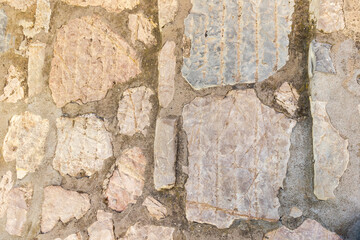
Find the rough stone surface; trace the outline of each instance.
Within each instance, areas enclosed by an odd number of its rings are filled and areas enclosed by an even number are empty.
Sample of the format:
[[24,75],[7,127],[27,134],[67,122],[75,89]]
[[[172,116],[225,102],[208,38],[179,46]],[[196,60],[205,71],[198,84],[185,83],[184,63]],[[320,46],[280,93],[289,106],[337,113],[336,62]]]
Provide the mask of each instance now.
[[165,218],[167,215],[167,210],[160,202],[153,198],[154,197],[149,196],[144,200],[143,205],[144,206],[146,207],[150,215],[158,220]]
[[124,150],[120,158],[116,162],[116,169],[109,180],[105,193],[106,197],[108,201],[108,206],[112,209],[117,211],[121,211],[125,210],[128,205],[136,203],[137,198],[142,194],[145,179],[144,175],[147,162],[147,160],[143,154],[141,149],[137,147],[132,147],[134,148]]
[[8,195],[14,183],[12,179],[12,173],[9,171],[7,171],[6,174],[3,175],[0,182],[0,218],[2,218],[6,212],[8,205],[8,200],[7,202]]
[[332,59],[330,55],[332,46],[329,44],[317,42],[316,40],[313,40],[310,46],[309,60],[309,67],[311,68],[310,72],[312,77],[313,71],[315,71],[327,73],[331,73],[335,74],[336,72]]
[[174,41],[169,41],[164,44],[162,49],[159,54],[158,65],[159,76],[158,87],[158,93],[160,107],[167,108],[173,99],[175,91],[175,80],[176,60],[175,51],[176,45]]
[[343,8],[343,0],[311,0],[310,10],[316,19],[317,23],[317,29],[322,31],[326,33],[337,32],[335,31],[343,30],[345,27]]
[[288,119],[283,115],[276,113],[273,109],[261,104],[252,89],[242,91],[231,91],[225,98],[213,96],[195,99],[183,108],[183,127],[187,134],[189,158],[189,177],[185,185],[187,193],[186,204],[186,216],[189,221],[212,224],[220,228],[228,228],[235,219],[261,219],[271,221],[277,221],[279,217],[278,209],[280,205],[277,195],[286,175],[287,163],[289,158],[290,136],[296,121]]
[[9,128],[4,140],[3,149],[3,154],[5,162],[16,161],[17,177],[18,179],[22,179],[29,172],[35,172],[43,160],[45,153],[45,144],[49,129],[49,121],[38,115],[28,112],[26,112],[21,115],[14,115],[11,119]]
[[0,9],[0,53],[5,52],[10,48],[11,40],[11,36],[8,34],[6,32],[7,27],[8,19],[7,15],[6,15],[4,10]]
[[299,208],[295,207],[292,207],[289,215],[294,218],[298,218],[301,217],[303,213],[302,212]]
[[106,9],[107,11],[112,12],[119,12],[125,9],[129,9],[130,10],[132,9],[140,3],[140,0],[61,0],[64,2],[70,5],[81,6],[81,7],[94,6],[100,6]]
[[112,214],[99,210],[97,213],[97,221],[94,223],[88,228],[89,240],[115,240],[113,229],[113,227]]
[[158,118],[156,124],[156,128],[154,144],[154,160],[155,164],[154,169],[154,184],[156,190],[171,189],[175,184],[176,179],[175,172],[175,166],[177,150],[177,132],[176,128],[177,122],[177,118]]
[[158,0],[159,16],[159,24],[160,30],[167,24],[173,21],[178,10],[178,0]]
[[44,189],[44,201],[42,206],[41,229],[43,233],[49,232],[56,225],[59,220],[64,223],[68,222],[74,218],[78,219],[82,218],[85,214],[90,208],[90,200],[88,194],[83,193],[83,194],[74,191],[70,191],[66,190],[59,186],[49,186]]
[[174,228],[158,226],[150,225],[140,226],[138,223],[133,226],[130,227],[126,233],[125,237],[119,239],[122,240],[173,240],[173,234],[175,230]]
[[49,30],[50,21],[51,15],[51,10],[50,1],[48,0],[37,0],[37,5],[35,17],[35,24],[34,26],[35,30],[41,32],[39,31],[43,30],[47,33]]
[[145,17],[144,14],[130,14],[129,17],[129,26],[128,26],[131,31],[131,39],[134,45],[137,40],[142,42],[146,45],[150,46],[156,43],[156,40],[152,33],[153,30],[156,25],[150,20]]
[[186,80],[196,89],[220,85],[230,85],[238,83],[249,83],[260,82],[268,78],[285,65],[288,59],[288,49],[289,41],[288,36],[291,32],[292,16],[294,9],[294,0],[266,1],[249,0],[227,1],[221,1],[213,0],[205,2],[201,0],[191,0],[193,6],[189,15],[185,20],[185,34],[191,41],[191,50],[189,58],[185,57],[182,73]]
[[100,119],[94,114],[88,114],[73,118],[62,117],[57,119],[56,123],[57,129],[58,143],[56,149],[55,156],[53,160],[53,167],[63,175],[68,174],[72,176],[77,176],[82,173],[89,176],[102,169],[105,160],[113,156],[113,153],[111,141],[111,134],[106,130],[104,121]]
[[0,3],[5,3],[16,9],[21,11],[24,12],[31,6],[34,4],[35,4],[36,0],[0,0]]
[[7,81],[7,83],[4,89],[4,93],[0,96],[0,102],[4,101],[10,103],[15,103],[20,100],[24,98],[24,89],[22,85],[23,81],[25,80],[22,73],[18,70],[15,66],[11,65],[8,70]]
[[147,131],[146,127],[150,126],[150,114],[152,109],[152,105],[150,101],[150,97],[154,94],[152,90],[143,86],[142,87],[132,88],[128,89],[124,92],[121,100],[120,100],[117,114],[118,124],[120,134],[131,136],[137,133],[141,133],[146,136]]
[[287,82],[286,82],[281,85],[281,86],[278,91],[275,92],[275,98],[276,102],[286,110],[290,115],[294,115],[298,107],[299,94],[296,89]]
[[96,101],[103,99],[108,91],[114,84],[126,82],[140,73],[140,64],[135,52],[120,36],[115,33],[97,16],[88,16],[71,20],[64,26],[57,31],[56,40],[54,48],[54,58],[52,59],[49,83],[53,98],[57,106],[61,107],[70,102],[76,102],[80,104]]
[[[81,240],[83,239],[81,234],[79,233],[75,234],[72,234],[67,237],[64,239],[63,240]],[[62,240],[61,238],[55,238],[57,239],[53,239],[56,240]]]
[[289,229],[284,226],[265,235],[264,240],[281,240],[286,239],[297,240],[314,239],[339,240],[343,239],[336,234],[325,229],[322,225],[315,221],[310,219],[306,219],[301,226],[294,230]]
[[27,81],[29,90],[28,94],[30,98],[37,95],[43,91],[46,85],[46,80],[43,75],[43,70],[45,62],[45,58],[46,44],[38,41],[29,45],[29,49],[28,54],[29,58],[28,65],[28,77]]
[[360,31],[360,18],[359,14],[360,8],[360,2],[356,0],[345,0],[344,2],[344,6],[345,24],[347,29],[356,33],[359,33]]

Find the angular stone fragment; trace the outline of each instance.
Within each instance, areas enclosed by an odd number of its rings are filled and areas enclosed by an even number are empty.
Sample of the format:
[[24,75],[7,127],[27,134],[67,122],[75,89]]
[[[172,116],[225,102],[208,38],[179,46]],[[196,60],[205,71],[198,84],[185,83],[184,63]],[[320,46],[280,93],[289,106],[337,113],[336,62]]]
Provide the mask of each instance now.
[[144,201],[142,205],[146,207],[151,216],[159,220],[166,217],[167,213],[167,209],[161,203],[155,199],[153,197],[149,196]]
[[317,29],[325,32],[326,33],[336,32],[345,28],[344,16],[343,9],[343,0],[312,0],[310,6],[310,12],[313,13],[317,23]]
[[[11,36],[8,34],[6,34],[7,25],[8,21],[7,15],[5,14],[4,10],[0,9],[0,53],[5,52],[10,48],[11,42]],[[1,2],[1,0],[0,0],[0,4]]]
[[175,172],[175,167],[177,148],[177,132],[176,128],[177,122],[177,118],[158,118],[156,124],[156,128],[154,144],[154,184],[156,190],[171,189],[175,184],[176,179]]
[[54,50],[54,58],[52,59],[49,83],[53,98],[57,106],[61,107],[70,102],[75,102],[82,104],[103,99],[108,91],[114,84],[126,82],[140,73],[140,63],[135,52],[120,36],[115,33],[97,16],[88,16],[71,20],[57,32]]
[[94,223],[88,228],[89,240],[115,240],[113,229],[113,227],[112,214],[99,210],[97,213],[97,221]]
[[155,38],[152,34],[153,28],[157,25],[150,20],[145,17],[144,14],[130,14],[129,17],[129,24],[128,26],[131,32],[131,38],[133,45],[138,40],[142,42],[146,45],[152,45],[156,43],[156,39]]
[[290,135],[296,122],[262,104],[253,90],[248,90],[232,91],[225,97],[209,96],[195,99],[183,108],[183,126],[187,135],[189,158],[189,177],[185,186],[187,194],[186,203],[186,216],[189,221],[212,224],[220,228],[228,228],[235,219],[259,219],[276,222],[279,218],[278,209],[280,205],[277,195],[286,175],[290,144]]
[[15,103],[20,100],[24,98],[24,89],[22,86],[22,82],[25,80],[21,73],[17,68],[12,65],[8,68],[7,83],[4,89],[4,93],[0,96],[0,102],[4,101],[10,103]]
[[338,130],[334,128],[327,113],[326,108],[327,102],[311,101],[311,111],[313,119],[313,136],[314,166],[314,193],[318,199],[325,200],[336,197],[333,192],[339,184],[339,180],[346,170],[349,160],[348,141],[341,137]]
[[39,31],[43,30],[47,33],[49,29],[51,14],[51,9],[49,0],[37,0],[37,5],[35,19],[35,27],[34,25],[35,30],[41,32]]
[[330,240],[339,240],[343,239],[336,234],[325,229],[322,225],[315,221],[311,219],[306,219],[301,226],[294,230],[289,229],[284,226],[278,229],[268,233],[265,235],[264,240],[282,240],[286,239],[297,240],[317,239]]
[[158,0],[159,18],[160,31],[166,24],[167,24],[173,21],[178,10],[178,0]]
[[322,72],[327,73],[331,73],[335,74],[336,72],[331,56],[330,57],[331,51],[331,47],[333,47],[329,44],[324,43],[320,43],[315,40],[313,40],[310,45],[309,54],[309,69],[310,77],[312,76],[314,71]]
[[9,128],[4,140],[3,149],[3,155],[6,162],[16,161],[17,177],[18,179],[22,179],[29,172],[35,172],[43,160],[45,153],[45,143],[49,130],[49,121],[40,116],[27,112],[26,112],[21,115],[14,115],[11,119]]
[[301,217],[303,213],[302,212],[299,208],[295,207],[292,207],[289,215],[290,217],[297,218]]
[[281,86],[278,91],[275,92],[275,98],[276,102],[286,110],[290,115],[294,115],[297,109],[298,105],[299,95],[296,89],[291,85],[287,82],[284,82]]
[[8,203],[7,198],[8,198],[8,194],[12,188],[12,187],[14,183],[12,179],[12,173],[9,171],[7,171],[5,175],[2,176],[0,183],[0,218],[2,218],[6,212],[6,211],[8,207]]
[[160,106],[166,108],[170,103],[173,99],[175,91],[175,82],[174,82],[176,71],[175,73],[176,67],[176,61],[175,50],[176,44],[172,41],[167,41],[160,52],[158,62],[159,79],[158,84],[158,92],[159,102]]
[[106,9],[107,11],[112,12],[119,12],[125,9],[129,9],[130,10],[140,3],[140,0],[61,0],[64,2],[70,5],[80,6],[83,7],[92,6],[97,7],[95,6],[100,6]]
[[68,118],[64,117],[58,118],[56,123],[58,142],[56,149],[55,156],[53,160],[53,165],[54,169],[59,171],[63,175],[68,174],[72,176],[77,176],[82,173],[89,176],[102,169],[105,160],[113,156],[111,140],[111,134],[106,130],[104,121],[98,118],[93,114],[87,114],[89,115],[84,115],[74,118]]
[[137,133],[141,133],[146,136],[147,131],[146,127],[150,126],[150,114],[152,109],[152,105],[150,101],[150,97],[154,94],[152,90],[143,86],[135,88],[127,89],[123,94],[123,96],[119,103],[118,111],[117,116],[118,122],[118,126],[120,129],[120,134],[131,136]]
[[[64,240],[81,240],[83,239],[81,234],[80,232],[76,234],[72,234],[65,238]],[[53,239],[56,240],[63,240],[60,238],[55,238],[57,239]]]
[[288,36],[291,32],[292,16],[294,9],[294,0],[265,1],[249,0],[220,1],[216,0],[205,1],[201,0],[191,0],[193,6],[189,15],[185,20],[185,34],[191,41],[191,50],[189,58],[185,57],[182,73],[185,78],[195,89],[199,89],[213,86],[260,82],[271,76],[279,69],[283,67],[288,59],[288,50],[289,40]]
[[44,189],[44,201],[42,207],[41,230],[44,233],[49,232],[56,225],[59,220],[64,223],[68,222],[74,218],[78,219],[82,218],[85,214],[90,208],[90,200],[89,195],[85,193],[81,194],[74,191],[70,191],[66,190],[59,186],[49,186]]
[[37,1],[35,0],[0,0],[0,3],[4,3],[8,4],[12,7],[23,12],[24,12]]
[[46,44],[38,41],[37,42],[30,44],[28,54],[29,58],[28,65],[28,77],[27,81],[29,90],[28,96],[31,97],[35,96],[41,93],[44,89],[46,85],[46,80],[43,75],[43,70],[45,62],[45,56]]
[[132,147],[134,148],[124,150],[120,158],[116,162],[116,169],[113,173],[107,185],[107,188],[105,192],[106,197],[108,201],[108,206],[112,209],[118,211],[124,211],[129,204],[137,203],[136,202],[137,199],[142,193],[145,178],[144,176],[147,160],[143,154],[141,149],[137,147]]
[[173,240],[173,234],[175,230],[174,228],[160,226],[148,225],[142,226],[138,223],[133,226],[130,227],[127,231],[125,237],[118,239],[121,240]]

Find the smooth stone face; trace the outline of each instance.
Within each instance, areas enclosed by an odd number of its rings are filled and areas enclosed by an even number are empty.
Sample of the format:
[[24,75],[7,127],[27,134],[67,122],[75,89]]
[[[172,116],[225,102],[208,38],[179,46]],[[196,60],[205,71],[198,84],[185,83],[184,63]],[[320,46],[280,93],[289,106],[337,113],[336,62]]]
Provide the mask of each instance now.
[[58,118],[56,123],[57,129],[57,145],[54,159],[53,160],[53,165],[54,169],[59,171],[63,175],[69,174],[71,176],[77,176],[82,173],[89,176],[102,169],[105,160],[113,156],[111,140],[111,134],[106,130],[104,121],[98,118],[93,113],[88,115],[84,115],[74,118],[68,118],[64,117]]
[[330,33],[345,29],[345,26],[343,8],[343,0],[312,0],[310,6],[310,12],[312,12],[317,22],[317,29],[322,31],[326,33]]
[[302,216],[303,213],[302,212],[299,208],[295,207],[292,207],[289,215],[290,216],[294,218],[298,218]]
[[140,226],[139,223],[138,223],[133,226],[130,227],[127,231],[125,237],[118,239],[121,240],[146,240],[173,240],[173,234],[175,230],[174,228],[158,226],[150,225]]
[[[8,21],[8,18],[4,10],[0,9],[0,53],[5,52],[10,48],[11,42],[11,36],[8,34],[6,34],[7,25]],[[0,4],[1,2],[1,0],[0,0]]]
[[49,121],[38,115],[33,114],[29,112],[26,112],[21,115],[14,115],[11,119],[9,128],[4,140],[3,149],[3,154],[5,162],[16,161],[17,174],[17,178],[21,179],[29,172],[35,172],[43,160],[45,153],[45,144],[49,129]]
[[296,89],[287,82],[284,82],[281,86],[278,91],[275,92],[275,98],[276,102],[286,110],[290,115],[294,115],[297,109],[298,105],[299,95]]
[[59,186],[49,186],[44,189],[44,201],[42,206],[41,229],[43,233],[50,232],[59,220],[64,223],[69,222],[72,218],[81,219],[90,208],[90,199],[88,195],[84,193],[82,194],[74,191],[70,191],[66,190]]
[[94,223],[88,228],[89,240],[115,240],[113,229],[113,227],[112,214],[99,210],[97,213],[97,221]]
[[232,91],[225,97],[209,96],[195,99],[183,108],[183,126],[187,135],[189,158],[189,177],[185,186],[187,194],[186,203],[186,216],[189,221],[212,224],[220,228],[228,228],[235,219],[256,219],[276,222],[279,218],[278,209],[280,205],[277,195],[286,175],[290,144],[290,135],[296,122],[262,104],[253,90],[246,90]]
[[100,6],[106,9],[107,11],[112,12],[119,12],[125,9],[129,9],[130,10],[134,8],[135,6],[139,4],[140,0],[61,0],[64,2],[70,5],[81,6],[81,7],[94,6]]
[[316,40],[313,40],[310,46],[310,51],[309,55],[310,59],[309,66],[311,69],[311,76],[313,73],[313,71],[315,71],[327,73],[331,73],[335,74],[336,72],[331,56],[331,47],[333,47],[329,44],[317,42]]
[[158,201],[151,196],[148,196],[144,201],[142,205],[146,207],[148,211],[151,216],[158,220],[165,218],[167,214],[167,209]]
[[0,102],[4,101],[10,103],[15,103],[20,100],[24,98],[24,89],[22,85],[25,79],[24,79],[23,75],[17,68],[12,65],[11,65],[8,70],[7,80],[6,85],[4,88],[4,92],[0,97]]
[[159,16],[160,31],[166,24],[167,24],[173,21],[178,10],[178,0],[158,0]]
[[193,6],[189,15],[185,20],[185,34],[191,41],[190,57],[185,57],[182,73],[186,80],[196,89],[200,89],[213,86],[260,82],[268,78],[285,65],[288,58],[288,49],[289,41],[288,36],[291,32],[292,16],[294,9],[294,0],[281,0],[277,1],[269,0],[258,1],[254,0],[237,0],[223,1],[212,0],[208,1],[198,0],[190,0]]
[[6,211],[8,207],[8,195],[13,186],[14,182],[12,179],[12,173],[9,171],[7,171],[5,175],[2,176],[0,183],[0,218],[2,218],[6,212]]
[[58,107],[62,107],[70,102],[75,102],[82,104],[103,99],[108,91],[114,84],[126,82],[140,73],[140,63],[135,52],[120,36],[115,33],[97,16],[88,16],[71,20],[65,25],[57,31],[56,40],[54,48],[54,58],[52,59],[49,83],[53,98]]
[[134,45],[137,40],[142,42],[146,45],[152,45],[156,43],[156,39],[155,38],[152,34],[153,28],[154,30],[155,23],[148,19],[142,14],[130,14],[129,17],[129,24],[128,26],[131,32],[131,40]]
[[38,41],[37,42],[30,44],[28,53],[29,57],[28,66],[28,77],[27,81],[29,90],[29,97],[32,97],[37,95],[43,91],[46,85],[46,80],[43,75],[43,69],[45,62],[45,56],[46,44]]
[[5,3],[16,9],[21,11],[24,12],[28,9],[28,7],[32,6],[38,0],[0,0],[0,3]]

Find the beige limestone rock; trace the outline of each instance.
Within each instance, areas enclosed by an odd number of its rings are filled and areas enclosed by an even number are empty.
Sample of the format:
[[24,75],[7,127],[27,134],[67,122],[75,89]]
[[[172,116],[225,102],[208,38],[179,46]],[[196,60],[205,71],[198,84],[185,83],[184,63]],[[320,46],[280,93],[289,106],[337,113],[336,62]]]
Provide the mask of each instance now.
[[159,20],[160,30],[167,24],[173,21],[178,10],[178,0],[158,0],[159,16]]
[[158,220],[165,218],[167,215],[167,211],[166,207],[162,206],[164,205],[162,204],[151,196],[148,196],[144,201],[142,205],[146,207],[151,216],[157,219]]
[[278,91],[275,92],[275,98],[276,102],[286,110],[290,115],[294,115],[297,109],[298,105],[299,94],[295,88],[287,82],[284,82],[281,86]]
[[271,232],[267,233],[263,239],[266,240],[282,240],[286,239],[297,240],[305,240],[316,239],[321,240],[319,239],[326,240],[339,240],[343,239],[336,234],[327,230],[320,224],[314,220],[310,219],[306,219],[301,226],[294,230],[289,229],[284,226],[278,229]]
[[83,172],[86,176],[90,176],[96,172],[102,169],[105,160],[113,156],[113,153],[111,139],[111,134],[106,130],[104,121],[100,119],[94,114],[89,114],[73,118],[68,118],[64,117],[58,118],[56,124],[58,141],[55,154],[53,161],[53,167],[63,175],[68,174],[72,176],[77,176]]
[[335,31],[344,30],[345,26],[343,7],[343,0],[312,0],[310,6],[310,12],[313,13],[315,18],[317,22],[317,29],[325,32],[326,33],[337,32]]
[[290,217],[297,218],[301,217],[303,213],[302,212],[299,208],[295,207],[292,207],[289,215]]
[[64,223],[68,222],[74,218],[78,219],[82,218],[85,214],[90,208],[90,200],[89,195],[85,193],[81,194],[74,191],[70,191],[66,190],[59,186],[49,186],[44,189],[44,201],[42,206],[41,229],[43,233],[49,232],[56,225],[59,220]]
[[8,208],[8,200],[7,202],[8,195],[13,186],[14,183],[12,179],[12,173],[9,171],[7,171],[6,174],[3,175],[0,182],[0,218],[2,218],[6,212],[7,208]]
[[45,143],[49,130],[49,121],[38,115],[28,112],[26,112],[21,115],[14,115],[11,119],[9,128],[4,140],[3,149],[3,155],[6,162],[16,161],[17,177],[18,179],[22,179],[29,172],[35,172],[42,162],[45,154]]
[[152,90],[143,86],[140,87],[127,89],[123,94],[123,96],[119,103],[118,112],[117,111],[118,126],[120,129],[120,134],[131,136],[137,133],[141,133],[146,136],[147,131],[146,127],[150,126],[150,114],[152,109],[152,105],[150,101],[150,97],[154,94]]
[[64,2],[70,5],[80,6],[83,7],[92,6],[97,7],[95,6],[100,6],[106,9],[107,11],[112,12],[119,12],[125,9],[129,9],[130,10],[132,9],[140,3],[140,0],[61,0]]
[[35,42],[30,44],[29,47],[28,54],[29,58],[28,63],[28,77],[27,81],[29,90],[28,94],[30,98],[37,95],[43,91],[46,85],[46,80],[43,75],[43,70],[45,62],[45,56],[46,44],[38,41]]
[[313,119],[313,136],[314,166],[314,192],[318,199],[325,200],[336,197],[333,192],[339,184],[339,180],[346,170],[349,161],[348,140],[346,140],[340,135],[338,130],[334,128],[327,113],[326,108],[327,103],[319,101],[310,101],[311,105],[311,111]]
[[34,4],[35,4],[36,0],[0,0],[0,3],[4,3],[8,4],[12,7],[23,12],[25,12],[28,8]]
[[115,240],[113,229],[113,227],[112,214],[99,210],[97,213],[97,221],[94,223],[88,228],[89,240]]
[[129,17],[129,22],[128,26],[131,32],[131,40],[134,45],[137,40],[142,42],[146,45],[152,45],[156,43],[156,40],[152,33],[153,30],[156,26],[156,24],[150,20],[145,17],[144,14],[130,14]]
[[159,73],[158,88],[158,92],[159,102],[160,106],[166,108],[170,104],[173,99],[175,91],[175,82],[174,82],[176,71],[175,73],[176,67],[176,59],[175,52],[176,44],[172,41],[167,41],[160,52],[158,60],[158,69]]
[[344,6],[345,24],[347,29],[356,33],[359,33],[360,31],[360,17],[359,13],[360,9],[360,2],[357,0],[345,0],[344,2]]
[[189,177],[185,186],[187,194],[186,203],[186,216],[189,221],[212,224],[220,228],[228,228],[235,219],[259,219],[276,222],[279,218],[278,209],[280,205],[277,197],[279,188],[283,186],[283,181],[286,175],[288,160],[290,156],[290,135],[296,122],[262,104],[253,90],[247,90],[231,91],[226,97],[208,96],[195,99],[183,108],[183,126],[187,136],[188,145]]
[[39,31],[43,30],[47,33],[49,30],[50,21],[51,15],[51,10],[50,1],[48,0],[37,0],[37,4],[35,18],[35,23],[34,27],[36,31],[41,32]]
[[140,62],[137,57],[135,52],[120,36],[115,33],[97,16],[88,16],[71,20],[65,25],[57,31],[56,40],[54,48],[54,58],[52,59],[49,83],[53,98],[58,107],[62,107],[70,102],[75,102],[82,104],[103,99],[108,91],[114,84],[126,82],[140,73]]
[[23,83],[25,79],[24,79],[23,75],[15,66],[11,65],[8,70],[7,81],[7,83],[4,89],[4,93],[0,96],[0,102],[4,101],[10,103],[15,103],[20,100],[24,98],[24,88],[22,87],[22,83]]
[[[64,240],[81,240],[83,239],[81,234],[80,232],[76,234],[72,234],[65,238]],[[56,240],[63,240],[60,238],[55,238],[57,239],[53,239]]]
[[116,162],[116,168],[108,182],[107,187],[105,194],[108,201],[108,206],[112,209],[118,211],[124,211],[129,204],[136,203],[137,198],[142,194],[145,179],[144,174],[147,161],[141,149],[137,147],[132,147],[134,148],[124,150],[120,158]]
[[173,234],[175,230],[174,228],[159,226],[150,225],[140,226],[138,222],[136,225],[130,227],[127,231],[125,237],[118,239],[121,240],[173,240]]
[[171,189],[175,184],[176,179],[175,172],[175,166],[177,150],[177,132],[176,128],[177,122],[177,118],[158,118],[156,124],[156,128],[154,144],[154,184],[156,190]]

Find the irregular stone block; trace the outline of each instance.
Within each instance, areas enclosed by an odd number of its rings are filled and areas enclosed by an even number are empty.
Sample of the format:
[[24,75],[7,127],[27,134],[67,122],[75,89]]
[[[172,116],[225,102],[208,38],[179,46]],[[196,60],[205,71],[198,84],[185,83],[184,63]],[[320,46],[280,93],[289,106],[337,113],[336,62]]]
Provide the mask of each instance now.
[[129,22],[128,26],[131,32],[131,38],[133,45],[138,40],[142,42],[146,45],[152,45],[156,43],[155,37],[151,34],[155,26],[156,28],[156,24],[152,22],[152,21],[148,19],[142,14],[130,14],[129,17]]
[[176,71],[175,73],[176,67],[176,59],[175,52],[176,44],[172,41],[167,41],[160,52],[158,60],[158,69],[159,73],[158,88],[158,92],[159,102],[160,106],[166,108],[170,104],[173,99],[175,91],[175,82],[174,82]]
[[33,114],[29,112],[26,112],[21,115],[14,115],[11,119],[9,128],[4,140],[3,149],[3,154],[5,162],[16,161],[17,176],[18,180],[24,178],[28,172],[35,172],[42,162],[45,154],[45,143],[49,130],[49,121],[38,115]]
[[8,200],[7,202],[8,195],[13,186],[14,183],[12,179],[12,173],[9,171],[7,171],[5,175],[2,176],[0,183],[0,218],[2,218],[6,212],[6,211],[8,207]]
[[303,213],[302,212],[299,208],[295,207],[292,207],[289,215],[290,217],[297,218],[301,217]]
[[42,206],[41,229],[43,233],[50,232],[59,220],[64,223],[69,222],[72,218],[81,219],[90,208],[90,199],[88,194],[84,193],[80,194],[80,193],[74,191],[70,191],[66,190],[59,186],[49,186],[44,189],[44,201]]
[[111,140],[111,134],[106,130],[104,121],[98,118],[93,114],[88,114],[73,118],[62,117],[57,119],[56,124],[58,141],[55,154],[53,161],[53,165],[54,169],[59,171],[63,175],[69,174],[71,176],[77,176],[82,173],[89,176],[102,169],[105,160],[113,156]]
[[4,101],[10,103],[15,103],[20,100],[24,98],[24,89],[22,86],[22,84],[25,80],[21,73],[17,68],[12,65],[8,68],[7,83],[4,89],[4,93],[0,96],[0,102]]
[[171,189],[175,184],[176,179],[175,172],[175,166],[177,150],[177,132],[176,128],[177,122],[177,118],[158,118],[156,124],[156,128],[154,144],[154,184],[156,190]]
[[338,130],[334,128],[326,111],[327,102],[311,101],[311,111],[313,119],[313,136],[314,166],[314,193],[318,199],[325,200],[336,197],[333,192],[339,184],[339,180],[347,168],[349,160],[349,153],[347,149],[348,145],[348,141],[341,137]]
[[143,86],[140,87],[127,89],[123,94],[122,99],[120,100],[117,114],[118,124],[120,134],[131,136],[137,133],[141,133],[146,136],[147,131],[146,127],[150,126],[150,114],[152,109],[152,105],[150,101],[150,97],[154,94],[152,90]]
[[298,105],[299,95],[296,89],[291,85],[287,82],[284,82],[281,86],[278,91],[275,92],[275,97],[276,103],[277,103],[285,109],[290,115],[294,115],[297,109]]
[[28,77],[27,81],[29,90],[28,94],[30,98],[31,97],[35,96],[41,93],[44,89],[46,85],[46,80],[43,75],[43,70],[45,62],[45,58],[46,44],[38,41],[29,45],[28,56],[29,56],[28,65]]
[[189,221],[212,224],[220,228],[228,228],[235,219],[259,219],[269,221],[275,221],[279,219],[278,209],[280,205],[277,195],[286,175],[288,161],[290,154],[290,135],[296,122],[262,104],[256,96],[255,91],[250,90],[232,91],[225,97],[209,96],[195,99],[183,108],[183,127],[186,132],[188,144],[189,177],[185,186],[187,194],[186,203],[186,216]]
[[344,2],[344,6],[345,24],[347,29],[356,33],[359,33],[360,31],[360,17],[358,13],[359,13],[360,9],[360,2],[357,0],[345,0]]
[[[4,11],[5,10],[0,9],[0,53],[5,52],[9,49],[12,44],[11,41],[11,36],[8,34],[6,34],[7,24],[8,21],[7,16]],[[1,0],[0,0],[0,4],[1,2]]]
[[289,229],[284,226],[278,229],[271,232],[267,233],[263,239],[270,240],[280,240],[287,239],[295,240],[314,239],[339,240],[343,239],[336,234],[325,229],[322,225],[315,221],[311,219],[306,219],[301,226],[294,230]]
[[[65,238],[64,240],[81,240],[83,239],[80,232],[76,234],[72,234]],[[55,238],[57,239],[53,239],[56,240],[63,240],[60,238]]]
[[158,220],[165,218],[167,214],[167,210],[160,202],[153,198],[154,197],[148,196],[144,201],[142,205],[146,207],[151,216],[157,219]]
[[137,198],[142,194],[144,184],[145,176],[144,176],[147,160],[143,154],[141,149],[137,147],[132,147],[134,148],[124,150],[120,158],[116,162],[116,168],[108,182],[105,194],[108,201],[108,206],[112,209],[117,211],[121,211],[125,210],[128,205],[136,203]]
[[335,32],[344,29],[345,27],[343,8],[343,0],[312,0],[310,6],[310,12],[313,13],[317,23],[317,29],[327,33]]
[[95,6],[100,6],[106,9],[107,11],[112,12],[119,12],[125,9],[129,9],[130,10],[134,8],[141,2],[138,0],[61,0],[64,2],[70,5],[80,6],[83,7],[92,6],[97,7]]
[[47,33],[49,29],[51,14],[51,8],[49,0],[37,0],[37,5],[35,17],[35,29],[40,32],[42,30],[43,30]]
[[70,20],[69,23],[58,30],[54,50],[54,58],[52,59],[49,83],[53,98],[58,107],[62,107],[70,102],[75,102],[82,104],[103,99],[108,91],[114,84],[126,82],[140,73],[140,63],[134,50],[118,35],[111,30],[99,17],[93,16],[89,16]]
[[113,227],[112,214],[99,210],[97,213],[97,221],[94,223],[88,228],[89,240],[115,240],[113,229]]
[[159,19],[160,30],[167,24],[173,21],[174,21],[175,16],[177,11],[178,11],[178,0],[158,0],[159,18]]
[[133,226],[130,227],[127,231],[125,237],[118,239],[121,240],[146,240],[144,239],[151,240],[173,240],[173,234],[175,230],[174,228],[159,226],[150,225],[140,226],[139,223],[138,223]]
[[277,1],[267,0],[262,1],[252,0],[238,0],[224,1],[212,0],[208,1],[198,0],[191,0],[193,6],[189,15],[185,20],[185,34],[191,41],[190,58],[185,57],[182,73],[185,78],[195,89],[199,89],[213,86],[260,82],[268,78],[285,65],[288,59],[288,50],[289,40],[288,36],[291,32],[292,16],[294,9],[294,0],[281,0]]
[[24,12],[31,6],[34,4],[35,4],[36,0],[0,0],[0,3],[5,3],[16,9],[21,11]]
[[320,43],[315,40],[313,40],[310,45],[309,52],[309,73],[311,78],[312,76],[314,71],[322,72],[327,73],[331,73],[335,74],[336,72],[331,56],[331,47],[333,47],[329,44],[324,43]]

